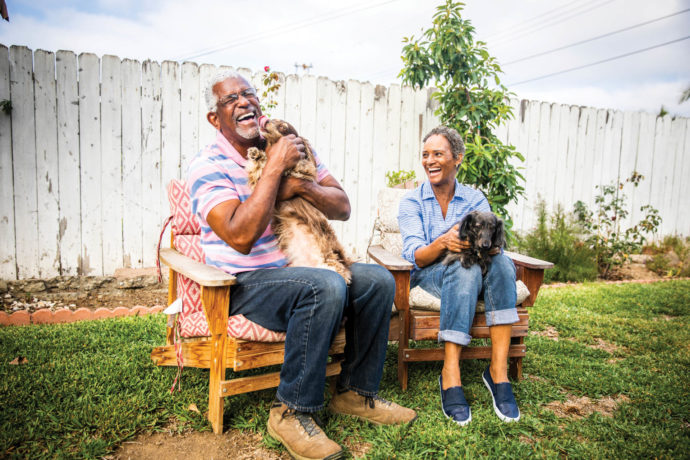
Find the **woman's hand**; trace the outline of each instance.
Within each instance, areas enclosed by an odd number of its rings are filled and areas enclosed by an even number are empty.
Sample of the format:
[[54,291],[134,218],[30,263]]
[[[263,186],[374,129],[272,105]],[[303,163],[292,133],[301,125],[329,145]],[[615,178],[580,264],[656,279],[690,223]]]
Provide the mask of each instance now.
[[470,246],[468,242],[459,240],[459,225],[457,224],[440,236],[429,245],[420,248],[415,251],[415,261],[418,267],[423,267],[433,263],[442,255],[447,251],[455,252],[459,252],[464,249],[468,249]]
[[442,246],[445,249],[452,252],[459,252],[465,249],[469,249],[470,245],[468,241],[459,239],[459,224],[456,224],[444,234],[440,236],[437,240]]

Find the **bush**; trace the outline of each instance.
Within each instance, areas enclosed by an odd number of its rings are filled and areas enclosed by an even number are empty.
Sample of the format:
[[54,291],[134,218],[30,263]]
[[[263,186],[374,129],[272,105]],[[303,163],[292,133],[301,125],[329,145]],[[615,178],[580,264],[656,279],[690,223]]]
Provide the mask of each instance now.
[[548,216],[544,200],[539,200],[537,207],[538,222],[536,227],[524,236],[517,235],[515,248],[518,252],[555,263],[554,268],[545,271],[545,282],[582,282],[596,279],[598,273],[595,252],[585,244],[581,236],[582,229],[574,221],[573,217],[564,212],[562,205],[558,205],[551,216]]
[[652,259],[646,262],[646,267],[661,276],[672,277],[690,277],[690,237],[683,238],[675,235],[671,235],[663,238],[662,242],[652,244],[644,247],[642,252],[653,255]]
[[600,276],[605,279],[611,277],[616,268],[624,263],[630,254],[639,252],[646,240],[646,234],[654,234],[662,221],[657,210],[650,205],[644,205],[639,209],[644,213],[644,217],[641,221],[624,231],[620,229],[620,224],[628,215],[626,203],[627,196],[623,193],[624,184],[631,183],[635,188],[644,177],[635,171],[623,182],[617,182],[604,186],[595,186],[601,191],[595,198],[596,209],[591,212],[582,201],[575,202],[575,213],[578,222],[588,234],[586,243],[595,253]]

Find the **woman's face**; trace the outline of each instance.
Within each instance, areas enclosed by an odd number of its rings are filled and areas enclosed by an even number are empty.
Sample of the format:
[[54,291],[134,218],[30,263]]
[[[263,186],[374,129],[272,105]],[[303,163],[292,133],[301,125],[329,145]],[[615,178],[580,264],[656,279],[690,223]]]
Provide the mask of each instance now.
[[450,145],[447,139],[442,135],[433,135],[428,138],[423,147],[422,156],[422,164],[429,180],[432,185],[440,185],[454,182],[457,169],[462,160],[462,154],[456,160],[452,154]]

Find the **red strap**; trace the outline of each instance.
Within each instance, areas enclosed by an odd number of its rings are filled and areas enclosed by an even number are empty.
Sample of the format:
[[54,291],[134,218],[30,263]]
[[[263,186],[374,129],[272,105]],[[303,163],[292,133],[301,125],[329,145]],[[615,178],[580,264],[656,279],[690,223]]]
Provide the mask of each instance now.
[[163,227],[160,234],[158,243],[157,248],[156,260],[156,264],[158,276],[158,283],[162,282],[162,275],[160,263],[160,250],[163,236],[167,227],[173,218],[171,214],[164,222]]

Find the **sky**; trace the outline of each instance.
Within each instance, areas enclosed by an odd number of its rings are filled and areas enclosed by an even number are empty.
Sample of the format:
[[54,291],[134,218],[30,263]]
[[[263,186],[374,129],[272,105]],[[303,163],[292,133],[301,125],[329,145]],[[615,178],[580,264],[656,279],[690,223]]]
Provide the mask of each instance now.
[[[336,80],[357,80],[386,85],[401,82],[397,76],[402,66],[401,55],[404,37],[417,36],[430,26],[435,9],[443,0],[341,0],[333,3],[319,0],[263,1],[235,0],[6,0],[11,22],[0,22],[0,43],[54,51],[61,49],[136,59],[191,61],[261,70],[265,65],[283,73],[307,73]],[[497,58],[504,72],[500,80],[519,98],[620,110],[639,110],[657,114],[662,106],[671,114],[690,117],[690,101],[679,103],[682,92],[690,86],[690,0],[467,0],[463,14],[476,28],[476,39],[486,41],[489,52]]]

